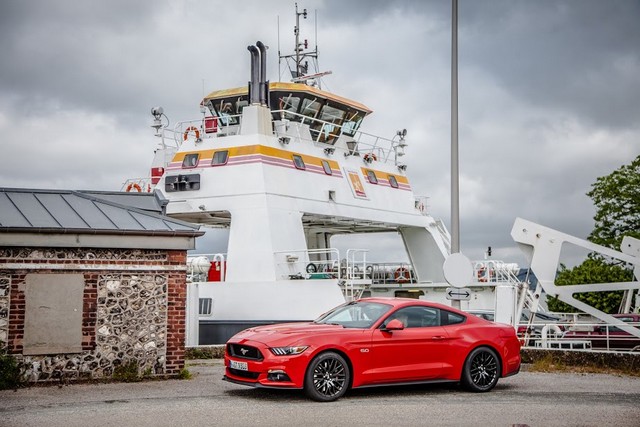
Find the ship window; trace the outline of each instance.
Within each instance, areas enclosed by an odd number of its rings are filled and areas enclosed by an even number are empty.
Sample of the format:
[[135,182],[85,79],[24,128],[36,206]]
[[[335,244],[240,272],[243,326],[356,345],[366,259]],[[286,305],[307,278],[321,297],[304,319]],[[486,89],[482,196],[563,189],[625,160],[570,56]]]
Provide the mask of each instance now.
[[182,168],[193,168],[197,166],[199,158],[199,154],[197,153],[191,153],[193,154],[189,154],[185,155],[182,165]]
[[211,315],[212,311],[212,298],[199,298],[199,315]]
[[360,112],[355,111],[350,113],[347,116],[342,127],[342,134],[349,136],[354,136],[363,118]]
[[328,143],[332,143],[335,138],[339,136],[340,129],[339,127],[346,113],[344,111],[332,106],[325,104],[322,108],[320,114],[319,119],[327,123],[322,123],[322,134],[319,140]]
[[327,175],[332,175],[333,172],[330,165],[329,165],[328,161],[324,160],[322,160],[322,164],[324,171]]
[[317,98],[305,98],[302,105],[301,114],[308,117],[314,118],[316,117],[321,106],[320,101],[317,100]]
[[378,182],[377,177],[374,171],[372,170],[367,170],[367,177],[369,182],[373,184],[377,184]]
[[224,165],[227,163],[228,159],[228,150],[223,150],[225,151],[216,151],[213,156],[212,161],[212,166]]
[[391,187],[396,188],[400,187],[398,185],[397,179],[393,175],[389,175],[388,178],[389,182]]
[[301,170],[305,170],[307,168],[306,167],[303,160],[301,156],[297,155],[293,155],[293,161],[296,168]]
[[223,99],[211,101],[210,108],[212,110],[212,114],[219,117],[219,122],[224,126],[240,124],[238,114],[240,114],[244,106],[248,105],[248,101],[239,96],[237,99]]
[[288,96],[284,96],[279,98],[277,109],[280,110],[284,110],[283,117],[289,119],[294,119],[295,117],[292,113],[296,113],[298,109],[300,102],[300,98],[296,96],[295,97],[290,94]]

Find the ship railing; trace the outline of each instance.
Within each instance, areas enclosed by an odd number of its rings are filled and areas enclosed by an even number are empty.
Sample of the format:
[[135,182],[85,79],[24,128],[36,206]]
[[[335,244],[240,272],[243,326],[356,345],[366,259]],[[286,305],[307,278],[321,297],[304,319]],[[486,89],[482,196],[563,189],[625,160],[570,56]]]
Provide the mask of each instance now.
[[151,182],[151,178],[132,178],[128,179],[123,183],[120,191],[127,192],[133,192],[148,193],[152,192],[155,186]]
[[521,283],[517,276],[520,267],[514,263],[506,263],[502,261],[490,260],[484,260],[482,261],[473,261],[474,280],[478,282],[501,283],[507,282],[514,283]]
[[417,279],[411,264],[407,262],[387,262],[383,263],[371,263],[366,266],[366,277],[372,281],[372,285],[375,286],[406,284],[416,283]]
[[241,114],[238,115],[228,115],[220,117],[209,116],[198,119],[188,120],[184,120],[176,123],[173,129],[163,129],[163,140],[165,137],[173,139],[176,146],[178,146],[188,139],[192,138],[197,141],[209,138],[214,138],[239,134],[242,116]]
[[[568,322],[563,321],[551,323],[538,321],[532,323],[522,322],[517,326],[518,334],[522,341],[524,347],[531,347],[541,349],[558,349],[570,351],[592,351],[599,352],[640,354],[640,338],[624,332],[619,329],[617,325],[599,322],[572,321]],[[625,322],[626,325],[640,329],[640,322]]]
[[[346,141],[347,149],[342,149],[345,155],[358,155],[368,159],[386,162],[390,160],[393,155],[396,160],[396,155],[402,155],[403,151],[397,151],[401,146],[397,140],[381,137],[358,130],[353,132],[341,125],[331,122],[284,110],[275,110],[274,114],[284,118],[279,122],[289,124],[284,126],[276,124],[276,136],[288,136],[287,129],[291,129],[294,123],[300,123],[308,126],[312,142],[319,144],[327,148],[340,149],[334,145],[341,136],[349,139]],[[306,139],[302,133],[300,126],[295,126],[294,136],[302,141]]]
[[307,249],[280,251],[274,252],[276,271],[277,276],[283,280],[331,279],[341,279],[343,271],[340,267],[340,254],[338,249],[334,248],[326,248],[321,249]]
[[[427,205],[428,197],[426,196],[414,196],[414,206],[417,211],[421,214],[426,216],[427,215]],[[445,229],[446,231],[446,226]]]

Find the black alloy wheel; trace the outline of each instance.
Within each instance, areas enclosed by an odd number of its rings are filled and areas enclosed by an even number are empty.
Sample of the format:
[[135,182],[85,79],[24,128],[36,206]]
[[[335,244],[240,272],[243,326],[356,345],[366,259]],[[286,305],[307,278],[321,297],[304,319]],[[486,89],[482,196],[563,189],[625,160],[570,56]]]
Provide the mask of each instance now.
[[315,357],[308,366],[305,378],[304,390],[308,397],[314,400],[324,402],[334,401],[344,395],[349,386],[350,378],[350,369],[345,359],[340,355],[334,352],[325,352]]
[[464,365],[461,381],[463,386],[468,390],[475,392],[485,392],[490,390],[495,387],[500,376],[501,369],[500,360],[494,350],[487,347],[478,347],[471,352],[467,358]]

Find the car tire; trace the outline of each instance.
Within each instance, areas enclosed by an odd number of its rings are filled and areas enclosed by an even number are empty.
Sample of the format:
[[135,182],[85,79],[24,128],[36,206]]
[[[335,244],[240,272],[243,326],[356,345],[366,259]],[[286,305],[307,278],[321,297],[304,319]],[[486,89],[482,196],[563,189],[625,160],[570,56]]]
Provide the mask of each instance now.
[[304,390],[307,396],[315,401],[328,402],[336,400],[345,394],[350,384],[350,371],[349,366],[344,357],[337,353],[333,352],[324,352],[315,357],[311,362],[308,367],[305,375]]
[[465,389],[474,392],[486,392],[494,388],[497,383],[501,373],[501,364],[500,359],[493,349],[486,347],[477,347],[468,356],[464,364],[461,379],[461,383]]

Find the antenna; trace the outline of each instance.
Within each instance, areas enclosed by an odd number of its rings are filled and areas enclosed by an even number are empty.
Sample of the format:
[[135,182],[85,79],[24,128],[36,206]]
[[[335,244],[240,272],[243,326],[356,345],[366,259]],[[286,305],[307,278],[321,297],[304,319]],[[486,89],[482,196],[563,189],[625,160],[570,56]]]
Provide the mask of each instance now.
[[277,17],[277,35],[278,55],[278,81],[281,81],[281,61],[282,57],[281,56],[280,45],[280,41],[279,20],[279,14]]
[[[303,82],[309,85],[320,87],[320,77],[331,73],[330,71],[324,72],[319,72],[318,61],[317,28],[317,9],[315,12],[315,50],[309,51],[309,40],[300,38],[300,17],[307,19],[308,13],[306,8],[300,11],[296,2],[295,7],[296,20],[294,28],[295,43],[293,54],[287,55],[282,55],[279,48],[279,65],[284,58],[291,74],[291,82]],[[309,58],[311,61],[313,70],[310,69],[309,62]]]

